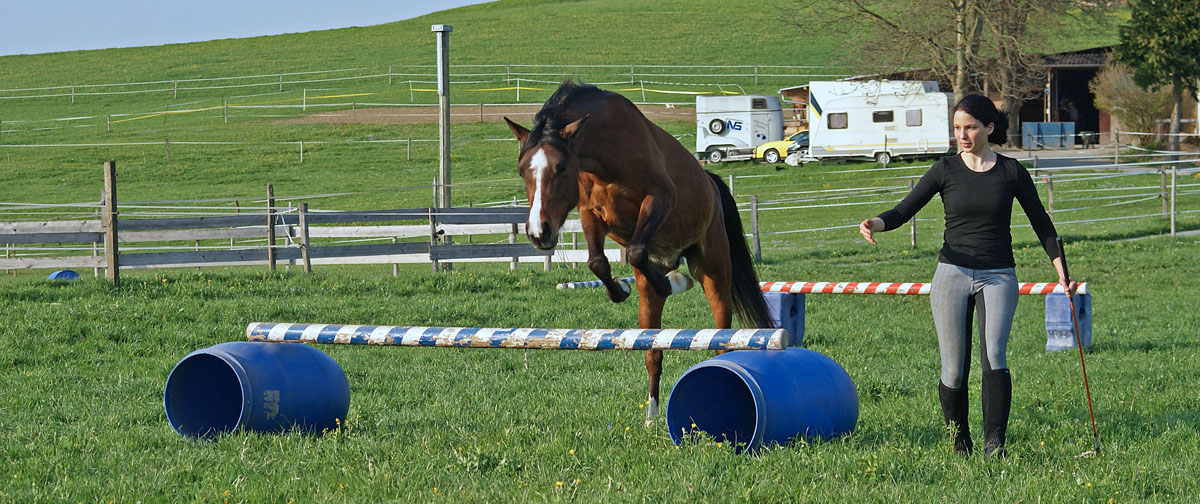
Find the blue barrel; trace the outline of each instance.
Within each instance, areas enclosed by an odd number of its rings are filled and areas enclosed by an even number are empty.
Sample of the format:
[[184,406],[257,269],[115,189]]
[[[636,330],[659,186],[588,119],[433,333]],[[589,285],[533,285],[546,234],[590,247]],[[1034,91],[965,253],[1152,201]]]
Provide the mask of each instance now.
[[169,423],[176,432],[189,437],[210,437],[240,429],[262,432],[278,432],[294,428],[315,433],[337,428],[340,421],[345,419],[349,406],[349,388],[347,378],[339,365],[328,355],[307,345],[287,343],[229,342],[195,351],[183,358],[170,373],[164,390],[164,406]]
[[673,388],[666,406],[666,418],[670,437],[679,445],[689,432],[695,430],[734,444],[739,451],[754,450],[764,445],[785,444],[797,437],[833,439],[850,433],[856,425],[859,411],[856,388],[846,371],[829,357],[808,349],[793,347],[784,350],[749,350],[726,353],[695,365],[683,374]]
[[55,281],[68,281],[80,279],[80,275],[76,272],[72,270],[66,269],[68,270],[59,270],[54,272],[49,275],[48,280]]

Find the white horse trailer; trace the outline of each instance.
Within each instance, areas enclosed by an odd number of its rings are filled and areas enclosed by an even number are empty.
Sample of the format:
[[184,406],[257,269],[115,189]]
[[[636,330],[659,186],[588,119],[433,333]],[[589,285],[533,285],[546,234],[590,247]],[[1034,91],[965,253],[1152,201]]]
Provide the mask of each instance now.
[[783,139],[783,118],[779,97],[759,95],[712,96],[696,96],[697,131],[696,136],[696,156],[714,163],[726,160],[743,160],[753,158],[755,146],[768,142]]
[[804,160],[817,160],[829,158],[870,158],[885,164],[899,156],[941,155],[950,152],[952,135],[950,116],[952,94],[939,92],[937,82],[875,80],[871,81],[813,81],[808,84],[807,120],[809,127],[809,147],[799,155]]

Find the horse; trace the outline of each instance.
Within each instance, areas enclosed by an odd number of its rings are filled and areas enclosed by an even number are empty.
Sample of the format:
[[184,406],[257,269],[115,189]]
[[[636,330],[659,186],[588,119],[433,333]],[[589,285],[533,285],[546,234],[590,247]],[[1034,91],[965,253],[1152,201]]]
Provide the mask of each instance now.
[[[681,269],[681,257],[700,284],[710,306],[716,328],[730,328],[734,313],[743,327],[774,327],[758,282],[733,195],[719,177],[702,169],[695,157],[670,134],[647,119],[633,103],[621,95],[591,85],[564,80],[535,116],[531,130],[504,118],[519,143],[518,166],[530,204],[526,232],[528,240],[538,249],[549,250],[557,244],[559,232],[572,208],[577,208],[588,250],[588,268],[602,282],[611,301],[622,302],[631,294],[628,285],[614,280],[603,248],[606,236],[626,248],[628,263],[633,266],[639,298],[638,323],[641,328],[660,328],[666,297],[691,289],[693,282]],[[647,350],[644,359],[648,375],[647,426],[652,425],[658,414],[663,355],[661,350]]]

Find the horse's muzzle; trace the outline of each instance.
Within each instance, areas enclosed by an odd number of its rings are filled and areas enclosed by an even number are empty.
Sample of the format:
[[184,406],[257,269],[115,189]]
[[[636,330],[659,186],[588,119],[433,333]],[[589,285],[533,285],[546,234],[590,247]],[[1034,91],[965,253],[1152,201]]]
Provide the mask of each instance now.
[[542,221],[540,233],[537,237],[527,232],[527,237],[532,244],[537,248],[543,250],[548,250],[552,249],[556,246],[559,235],[557,228],[552,230],[549,222]]

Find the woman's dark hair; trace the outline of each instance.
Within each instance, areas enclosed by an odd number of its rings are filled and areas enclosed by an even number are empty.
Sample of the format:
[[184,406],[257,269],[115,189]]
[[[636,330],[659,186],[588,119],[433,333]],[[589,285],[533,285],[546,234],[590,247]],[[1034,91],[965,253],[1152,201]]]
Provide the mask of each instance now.
[[1009,125],[1007,116],[997,109],[991,99],[979,94],[970,94],[963,97],[954,107],[953,112],[962,111],[968,113],[985,125],[994,124],[994,130],[988,137],[989,142],[995,144],[1003,144],[1007,142],[1007,130]]

